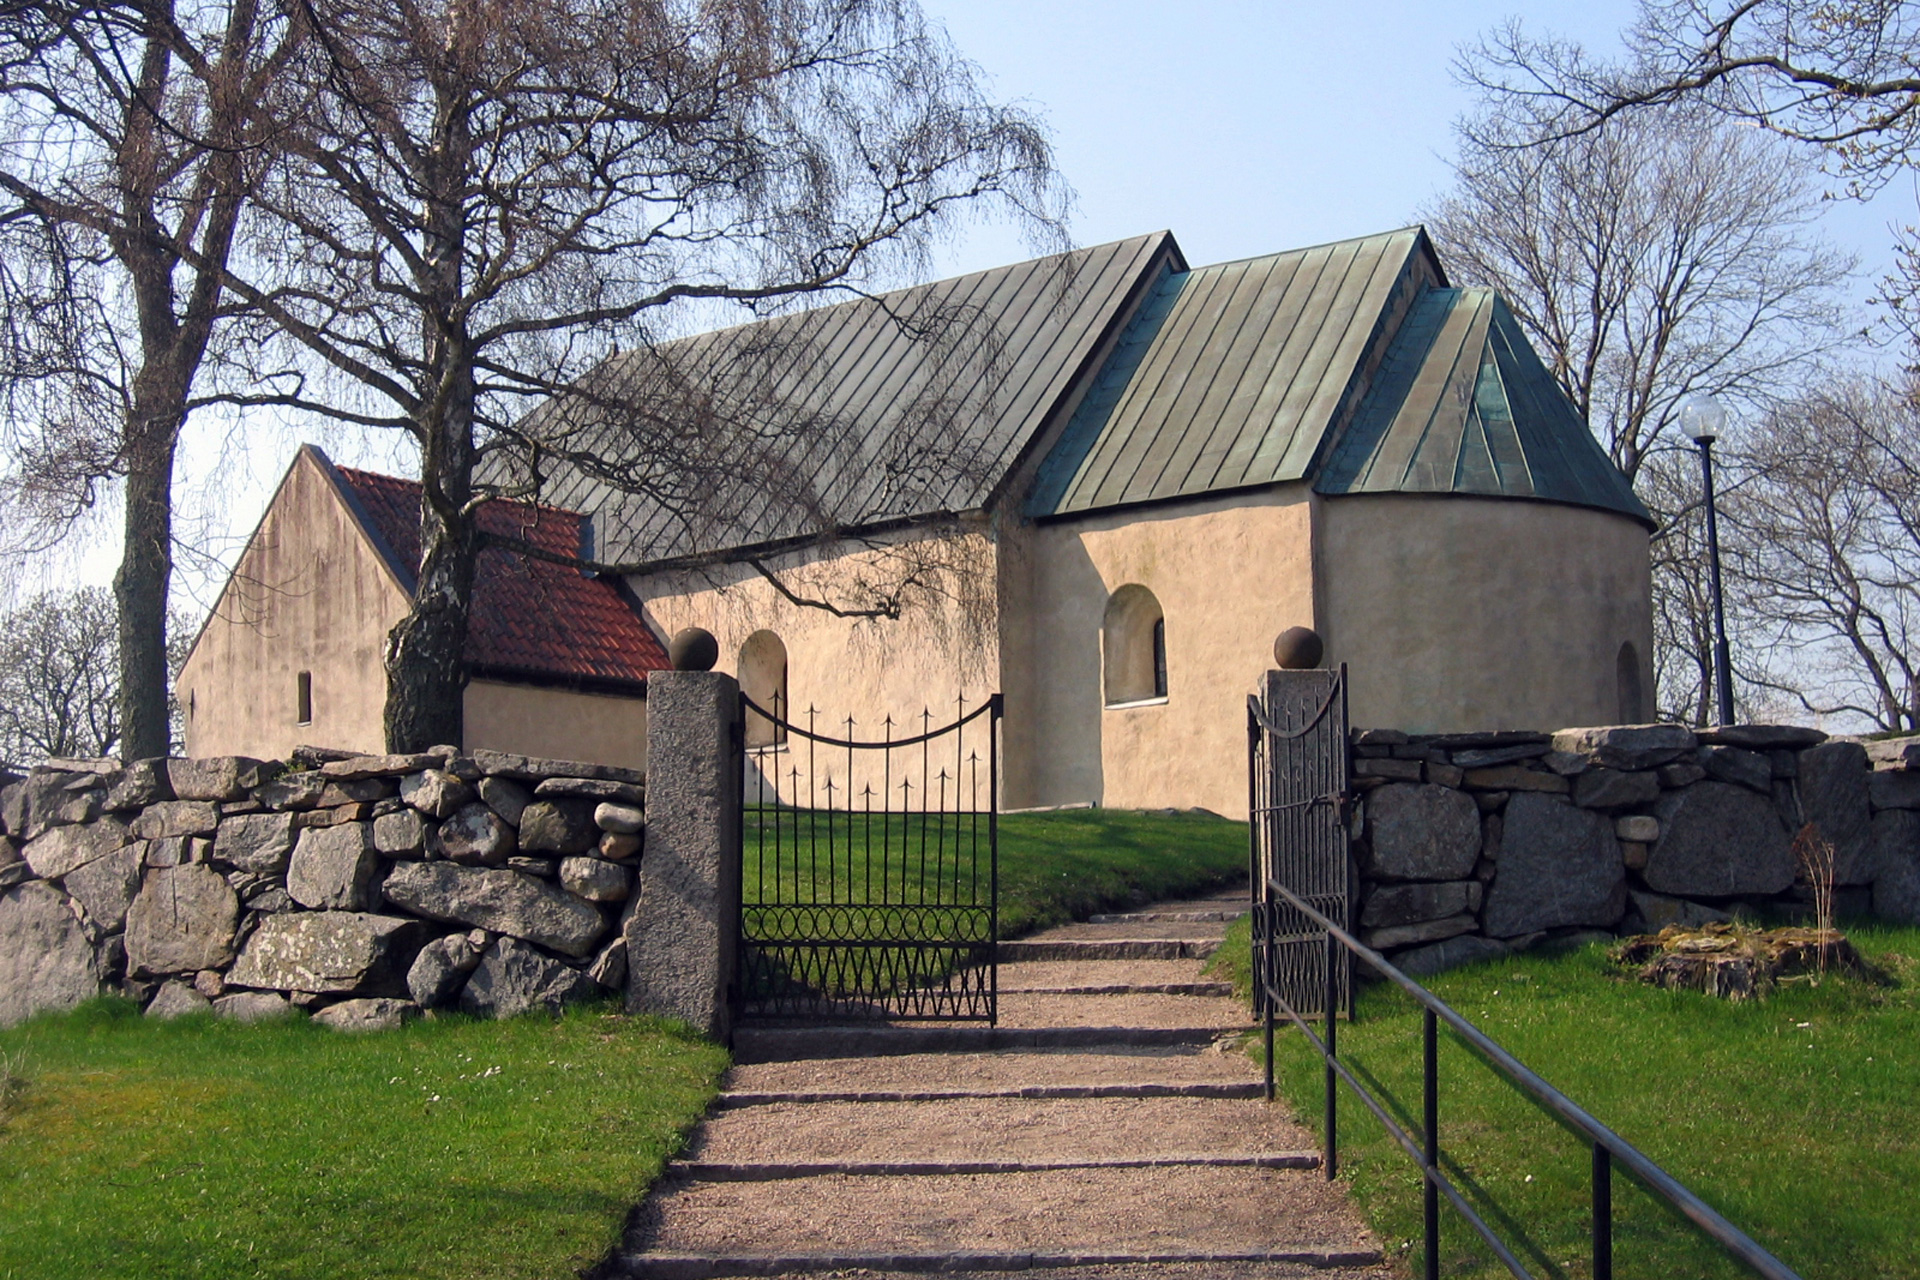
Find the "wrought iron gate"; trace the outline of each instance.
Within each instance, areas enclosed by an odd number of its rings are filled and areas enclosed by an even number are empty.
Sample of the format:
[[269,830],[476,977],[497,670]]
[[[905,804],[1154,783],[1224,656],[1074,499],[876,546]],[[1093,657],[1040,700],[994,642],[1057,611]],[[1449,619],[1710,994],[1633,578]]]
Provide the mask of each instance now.
[[1338,669],[1267,671],[1260,694],[1248,698],[1251,867],[1255,1016],[1264,1018],[1289,1006],[1297,1013],[1324,1012],[1330,1004],[1351,1014],[1353,997],[1349,957],[1303,914],[1273,891],[1276,884],[1289,890],[1341,925],[1350,928],[1350,875],[1346,828],[1348,785],[1348,726],[1345,665]]
[[996,1020],[998,730],[1003,703],[998,692],[970,711],[963,697],[953,722],[935,727],[930,709],[905,726],[886,718],[878,738],[860,739],[852,717],[836,723],[845,735],[821,733],[818,713],[810,708],[803,724],[787,718],[784,706],[761,707],[743,694],[742,892],[737,998],[744,1017],[849,1020]]

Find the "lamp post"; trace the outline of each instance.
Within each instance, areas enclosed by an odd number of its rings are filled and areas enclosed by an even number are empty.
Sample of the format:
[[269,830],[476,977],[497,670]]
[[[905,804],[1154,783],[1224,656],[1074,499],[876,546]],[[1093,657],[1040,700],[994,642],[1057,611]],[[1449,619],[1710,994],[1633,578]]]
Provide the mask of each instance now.
[[1684,402],[1679,413],[1680,426],[1699,446],[1702,463],[1708,541],[1711,597],[1714,631],[1714,667],[1718,724],[1731,725],[1734,719],[1734,700],[1730,664],[1730,653],[1725,624],[1712,457],[1712,446],[1722,433],[1728,417],[1725,407],[1710,395],[1695,395]]

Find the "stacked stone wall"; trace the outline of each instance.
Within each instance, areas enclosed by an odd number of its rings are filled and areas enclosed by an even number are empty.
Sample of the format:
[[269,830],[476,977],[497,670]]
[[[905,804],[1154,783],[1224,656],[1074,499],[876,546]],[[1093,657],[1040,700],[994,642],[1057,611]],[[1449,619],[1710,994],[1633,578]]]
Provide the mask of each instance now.
[[589,997],[626,985],[624,926],[645,836],[644,777],[636,771],[449,747],[412,756],[359,756],[302,749],[287,763],[239,758],[51,762],[0,784],[0,1026],[103,993],[124,993],[156,1017],[203,1009],[246,1019],[300,1009],[341,1028],[391,1025],[425,1007],[500,1017]]
[[1842,740],[1802,727],[1750,725],[1695,731],[1673,724],[1419,737],[1382,729],[1353,733],[1351,775],[1361,797],[1350,826],[1358,889],[1354,919],[1362,939],[1411,973],[1423,973],[1544,943],[1756,915],[1804,915],[1813,897],[1792,842],[1806,826],[1832,846],[1836,915],[1920,924],[1920,737],[1870,742]]

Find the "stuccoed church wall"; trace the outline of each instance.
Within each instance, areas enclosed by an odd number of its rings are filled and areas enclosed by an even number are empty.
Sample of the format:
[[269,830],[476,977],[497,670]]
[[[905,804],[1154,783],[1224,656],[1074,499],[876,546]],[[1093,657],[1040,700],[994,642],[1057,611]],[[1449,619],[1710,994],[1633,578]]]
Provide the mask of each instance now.
[[1920,737],[1879,742],[1831,741],[1818,729],[1754,725],[1695,731],[1674,724],[1419,737],[1382,729],[1354,731],[1352,776],[1361,797],[1350,826],[1358,883],[1354,919],[1361,939],[1416,974],[1596,931],[1627,933],[1726,919],[1741,911],[1805,911],[1811,895],[1792,848],[1793,836],[1810,823],[1833,848],[1836,914],[1920,924]]
[[620,768],[447,748],[417,755],[359,756],[302,749],[287,763],[235,758],[53,762],[0,784],[0,1026],[108,991],[133,996],[155,1017],[201,1009],[246,1019],[302,1008],[340,1028],[391,1025],[422,1008],[454,1007],[489,1017],[553,1007],[625,985],[624,921],[645,834],[643,776]]

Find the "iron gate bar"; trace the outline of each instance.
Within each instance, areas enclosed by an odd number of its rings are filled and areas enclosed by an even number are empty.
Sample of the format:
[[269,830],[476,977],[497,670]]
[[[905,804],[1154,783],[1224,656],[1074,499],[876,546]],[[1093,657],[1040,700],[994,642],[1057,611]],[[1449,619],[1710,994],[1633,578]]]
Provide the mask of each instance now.
[[[1429,1195],[1435,1189],[1448,1199],[1516,1278],[1534,1279],[1439,1168],[1438,1125],[1437,1022],[1444,1021],[1456,1036],[1507,1081],[1592,1144],[1593,1268],[1596,1280],[1612,1277],[1611,1170],[1615,1161],[1731,1255],[1767,1280],[1802,1280],[1794,1272],[1636,1148],[1602,1124],[1427,989],[1282,884],[1270,879],[1266,888],[1312,919],[1326,935],[1330,981],[1336,944],[1406,991],[1423,1007],[1425,1116],[1424,1145],[1413,1138],[1338,1058],[1331,1034],[1323,1040],[1275,987],[1267,992],[1325,1060],[1329,1071],[1343,1079],[1420,1169]],[[1438,1277],[1438,1223],[1437,1212],[1427,1214],[1426,1275]],[[1328,1143],[1324,1164],[1333,1176],[1333,1097],[1329,1093],[1325,1120]],[[1269,1091],[1273,1081],[1273,1059],[1269,1052],[1266,1064]],[[1262,972],[1256,978],[1265,984],[1272,975]]]
[[[768,727],[768,742],[741,747],[743,862],[750,839],[757,845],[756,886],[750,897],[743,866],[738,1001],[744,1012],[784,1016],[997,1021],[998,731],[1003,699],[995,692],[970,712],[962,695],[954,722],[934,728],[931,710],[923,710],[921,732],[896,738],[891,715],[880,740],[860,740],[849,715],[845,737],[820,732],[812,708],[804,726],[787,719],[777,693],[769,710],[742,693],[742,724],[756,717]],[[751,833],[744,791],[747,761],[754,758],[759,786]],[[856,794],[861,752],[878,753],[881,759]],[[968,730],[986,733],[984,778],[979,743],[968,753]],[[802,787],[798,744],[805,743],[806,782]],[[896,754],[908,752],[895,785]],[[946,760],[943,740],[952,737],[953,758]],[[836,762],[845,767],[840,782],[832,777]]]

